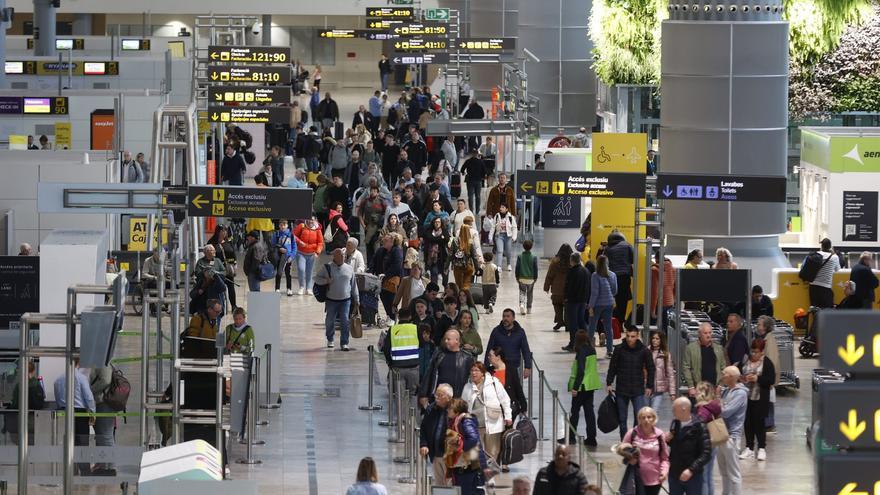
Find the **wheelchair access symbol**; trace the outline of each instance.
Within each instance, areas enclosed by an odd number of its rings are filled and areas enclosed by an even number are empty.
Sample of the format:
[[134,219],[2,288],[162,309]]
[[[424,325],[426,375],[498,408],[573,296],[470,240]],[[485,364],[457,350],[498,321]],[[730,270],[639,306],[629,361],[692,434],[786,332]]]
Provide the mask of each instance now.
[[600,146],[600,152],[597,156],[597,161],[600,163],[606,163],[611,161],[612,157],[605,151],[605,147],[604,146]]

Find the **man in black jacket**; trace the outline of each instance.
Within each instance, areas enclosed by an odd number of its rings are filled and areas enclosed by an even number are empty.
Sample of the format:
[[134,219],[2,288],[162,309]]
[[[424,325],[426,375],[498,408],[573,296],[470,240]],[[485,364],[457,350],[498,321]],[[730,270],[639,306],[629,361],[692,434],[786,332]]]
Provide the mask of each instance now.
[[667,442],[669,446],[669,469],[668,478],[670,493],[675,493],[691,495],[700,495],[702,491],[704,468],[711,460],[712,447],[708,431],[700,419],[692,416],[691,411],[692,406],[690,400],[686,397],[680,397],[673,402],[674,421],[667,436]]
[[435,346],[440,347],[447,330],[457,325],[461,312],[458,308],[458,302],[456,298],[452,296],[447,296],[443,301],[444,311],[433,328],[432,340]]
[[[619,417],[619,430],[621,441],[628,430],[627,421],[627,407],[632,404],[634,418],[633,427],[637,424],[638,411],[645,406],[652,393],[655,375],[655,368],[651,352],[639,339],[639,329],[633,325],[627,328],[624,342],[616,346],[611,357],[606,380],[607,390],[609,394],[615,393]],[[616,378],[616,390],[614,384]]]
[[426,145],[418,131],[417,127],[415,126],[410,129],[408,139],[403,145],[403,149],[407,152],[409,158],[413,165],[411,168],[415,173],[423,174],[424,168],[427,164],[428,154]]
[[[502,313],[502,322],[493,329],[485,347],[488,350],[500,345],[505,355],[506,365],[511,369],[518,370],[521,362],[523,365],[523,378],[527,379],[530,375],[532,366],[532,353],[530,349],[526,332],[515,319],[516,315],[513,309],[505,308]],[[484,363],[488,368],[490,363],[487,351]]]
[[337,103],[331,98],[331,94],[329,93],[325,93],[325,97],[319,104],[317,108],[317,115],[313,116],[313,120],[317,121],[319,118],[324,129],[332,129],[333,123],[339,119],[339,109]]
[[440,383],[434,393],[435,401],[427,406],[420,424],[420,455],[427,456],[433,465],[433,485],[448,486],[443,456],[445,452],[445,436],[448,422],[447,413],[447,408],[453,396],[452,387],[446,383]]
[[875,290],[878,286],[878,279],[871,269],[872,254],[866,251],[862,253],[858,262],[853,265],[850,278],[856,285],[854,297],[858,300],[862,302],[862,309],[872,309],[875,298]]
[[533,495],[583,495],[588,489],[588,480],[578,464],[571,462],[568,447],[564,445],[558,445],[554,453],[554,459],[546,466],[540,469],[536,477]]
[[385,134],[385,141],[381,151],[382,157],[382,174],[386,182],[391,188],[393,185],[392,178],[396,178],[395,172],[401,149],[395,142],[393,134],[389,132]]
[[468,382],[470,374],[470,369],[474,362],[473,355],[461,349],[461,337],[458,329],[449,329],[443,337],[443,346],[437,350],[432,358],[428,368],[422,377],[419,392],[419,403],[422,408],[427,407],[430,398],[435,395],[435,390],[438,384],[447,383],[453,388],[453,397],[460,397],[464,387]]
[[626,321],[626,316],[627,306],[632,297],[631,283],[633,272],[633,265],[634,255],[632,246],[626,240],[622,233],[615,230],[608,235],[607,242],[607,246],[604,254],[608,257],[609,269],[616,274],[618,288],[615,298],[615,306],[613,314],[620,322]]
[[581,263],[580,253],[571,253],[570,258],[570,268],[566,274],[565,297],[565,311],[567,328],[570,335],[569,344],[561,349],[573,353],[575,335],[578,330],[588,330],[588,324],[585,316],[590,296],[590,273]]
[[230,185],[239,186],[243,184],[243,175],[246,170],[246,165],[241,155],[236,153],[232,145],[226,143],[225,148],[225,155],[221,164],[221,182],[226,181]]
[[360,105],[357,112],[353,116],[351,128],[356,129],[358,124],[363,124],[368,131],[372,132],[374,128],[374,116],[368,111],[364,105]]

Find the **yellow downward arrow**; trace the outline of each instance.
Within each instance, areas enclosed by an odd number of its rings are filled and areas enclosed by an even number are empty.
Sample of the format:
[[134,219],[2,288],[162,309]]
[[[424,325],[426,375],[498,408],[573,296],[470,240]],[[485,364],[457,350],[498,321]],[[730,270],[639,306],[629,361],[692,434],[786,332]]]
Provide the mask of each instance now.
[[192,204],[197,208],[199,209],[203,208],[203,206],[208,204],[209,200],[203,199],[203,195],[199,194],[192,200]]
[[858,422],[857,410],[853,409],[850,409],[848,415],[848,422],[841,421],[839,427],[842,434],[851,441],[855,441],[866,429],[867,426],[865,421]]
[[848,483],[839,493],[838,495],[869,495],[869,492],[858,492],[854,491],[858,487],[857,483]]
[[864,346],[856,346],[855,336],[852,334],[847,335],[846,348],[840,347],[838,349],[838,354],[843,361],[848,365],[851,366],[858,362],[865,353]]

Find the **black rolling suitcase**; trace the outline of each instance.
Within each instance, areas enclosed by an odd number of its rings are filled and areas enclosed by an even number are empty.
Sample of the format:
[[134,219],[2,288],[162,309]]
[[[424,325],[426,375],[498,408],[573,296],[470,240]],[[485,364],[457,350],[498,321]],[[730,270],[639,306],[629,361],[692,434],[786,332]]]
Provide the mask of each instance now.
[[334,133],[334,137],[336,140],[340,140],[344,138],[344,123],[340,121],[336,121],[338,122],[335,122]]

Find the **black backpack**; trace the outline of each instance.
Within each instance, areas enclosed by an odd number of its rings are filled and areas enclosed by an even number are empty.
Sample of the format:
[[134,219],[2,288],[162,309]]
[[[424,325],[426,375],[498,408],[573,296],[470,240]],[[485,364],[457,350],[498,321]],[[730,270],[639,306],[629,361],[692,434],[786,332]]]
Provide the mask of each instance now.
[[599,407],[597,417],[597,425],[600,431],[604,433],[610,433],[619,427],[619,413],[614,395],[608,394]]
[[799,273],[799,277],[806,282],[813,282],[815,279],[818,273],[825,264],[829,262],[831,258],[834,254],[833,253],[826,258],[818,251],[815,251],[807,255],[801,266]]
[[529,454],[535,452],[538,442],[536,430],[533,423],[527,415],[520,415],[515,427],[515,428],[522,433],[523,445],[523,454]]
[[124,411],[131,391],[131,385],[129,381],[124,375],[121,370],[117,369],[111,365],[112,371],[112,377],[109,385],[104,392],[104,398],[103,402],[114,411]]
[[509,465],[514,464],[523,460],[525,451],[525,441],[523,432],[515,428],[511,428],[503,432],[501,442],[501,450],[499,455],[498,462],[503,465]]

